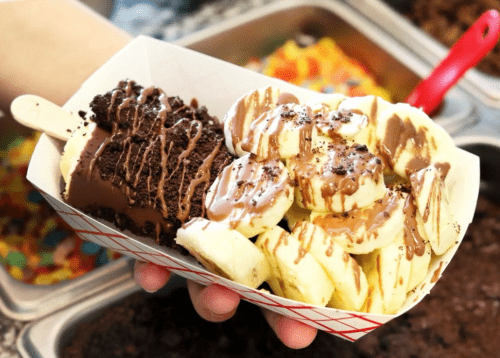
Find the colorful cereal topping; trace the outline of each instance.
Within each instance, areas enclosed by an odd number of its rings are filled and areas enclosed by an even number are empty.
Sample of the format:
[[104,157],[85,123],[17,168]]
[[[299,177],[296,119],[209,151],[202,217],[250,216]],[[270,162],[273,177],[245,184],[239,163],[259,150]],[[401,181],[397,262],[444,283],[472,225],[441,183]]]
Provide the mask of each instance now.
[[92,243],[81,240],[74,232],[45,201],[42,196],[26,179],[28,163],[40,134],[34,132],[31,137],[27,138],[20,137],[14,141],[4,150],[0,150],[0,262],[14,279],[32,284],[53,284],[80,276],[119,257],[118,254]]
[[347,56],[333,39],[326,37],[308,46],[301,47],[293,40],[289,40],[270,55],[263,59],[253,58],[244,66],[269,76],[281,79],[294,84],[324,93],[341,93],[351,97],[356,96],[375,95],[391,101],[391,94],[384,88],[376,84],[375,79],[360,62]]

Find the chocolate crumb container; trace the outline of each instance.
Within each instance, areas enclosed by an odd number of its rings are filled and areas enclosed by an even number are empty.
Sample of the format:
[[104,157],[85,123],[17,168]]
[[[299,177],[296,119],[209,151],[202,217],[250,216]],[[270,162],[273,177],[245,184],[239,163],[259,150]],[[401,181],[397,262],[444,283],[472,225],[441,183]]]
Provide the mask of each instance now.
[[467,151],[476,155],[480,158],[480,171],[481,175],[480,184],[480,192],[496,202],[500,202],[500,183],[498,179],[500,176],[500,167],[499,163],[500,157],[500,136],[495,134],[495,129],[493,124],[486,123],[477,127],[469,129],[459,136],[454,138],[455,144],[459,147]]
[[[387,0],[384,2],[380,0],[350,0],[349,3],[362,13],[379,19],[378,24],[386,31],[417,56],[433,66],[437,65],[447,54],[449,49],[397,11],[395,9],[409,9],[412,2],[411,0]],[[459,82],[459,86],[472,97],[478,100],[483,104],[496,109],[500,109],[500,77],[489,75],[476,69],[470,69]],[[498,116],[498,110],[495,115]]]
[[[253,58],[263,58],[290,39],[298,40],[305,35],[314,39],[326,37],[333,39],[346,55],[362,63],[375,78],[378,84],[389,91],[397,102],[403,102],[415,86],[432,71],[434,62],[425,61],[395,37],[394,29],[386,26],[387,19],[377,12],[359,11],[364,5],[355,6],[360,0],[343,2],[337,1],[297,1],[287,0],[272,2],[266,5],[255,8],[240,15],[181,38],[176,43],[214,57],[243,66]],[[462,87],[457,85],[445,97],[441,107],[433,119],[453,136],[465,128],[476,125],[478,120],[474,102]]]
[[107,285],[116,277],[133,271],[132,260],[128,257],[122,257],[72,280],[64,281],[51,285],[35,285],[22,282],[15,279],[2,267],[0,269],[0,310],[2,314],[10,318],[22,321],[28,321],[37,319],[51,313],[80,300],[88,298]]
[[[89,322],[96,319],[105,309],[118,303],[131,294],[141,291],[143,290],[135,284],[132,273],[125,273],[114,279],[109,286],[101,290],[87,299],[79,302],[55,313],[33,322],[26,325],[20,333],[17,339],[17,348],[20,354],[25,358],[55,358],[60,357],[60,351],[64,346],[77,332],[78,325],[84,322]],[[162,297],[167,296],[173,291],[179,288],[185,287],[185,280],[181,277],[173,274],[167,285],[153,295]]]
[[[112,225],[101,220],[97,220],[66,204],[60,196],[63,183],[59,166],[63,143],[44,134],[40,139],[30,162],[27,177],[43,194],[48,201],[69,225],[86,240],[90,241],[136,259],[147,261],[163,266],[182,277],[195,281],[203,285],[220,284],[236,292],[245,300],[348,340],[354,341],[419,303],[434,285],[458,248],[468,225],[472,220],[479,188],[479,162],[477,157],[458,148],[460,160],[449,180],[449,200],[452,208],[456,208],[455,218],[462,229],[460,238],[446,253],[434,259],[424,281],[408,295],[403,307],[395,314],[389,315],[346,311],[307,304],[280,297],[263,290],[254,289],[227,279],[208,271],[192,257],[184,256],[177,251],[156,244],[153,239],[138,237],[128,232],[122,232]],[[86,80],[79,89],[63,107],[69,111],[87,109],[90,102],[96,94],[108,92],[123,78],[133,79],[144,86],[155,86],[187,100],[194,98],[201,104],[206,106],[210,114],[221,119],[230,107],[241,95],[257,88],[275,86],[286,92],[291,92],[303,102],[323,95],[237,66],[183,47],[146,37],[141,36],[134,39]]]
[[140,290],[139,286],[135,284],[131,274],[116,279],[113,285],[87,299],[39,320],[32,322],[25,326],[18,336],[17,343],[17,347],[20,354],[24,357],[55,358],[60,356],[59,351],[66,340],[73,334],[78,323],[84,320],[90,320],[98,315],[99,311],[110,305],[131,294]]

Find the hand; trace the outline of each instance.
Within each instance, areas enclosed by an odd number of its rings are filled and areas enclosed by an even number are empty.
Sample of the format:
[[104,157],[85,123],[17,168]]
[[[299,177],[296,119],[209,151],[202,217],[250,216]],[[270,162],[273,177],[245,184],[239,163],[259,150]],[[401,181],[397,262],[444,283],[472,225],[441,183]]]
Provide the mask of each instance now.
[[[235,313],[240,300],[239,295],[223,286],[213,285],[206,287],[199,284],[193,281],[187,280],[187,286],[194,308],[201,317],[212,322],[222,322],[232,317]],[[304,348],[311,344],[315,338],[317,333],[316,329],[302,323],[268,310],[262,309],[263,314],[266,320],[281,341],[290,348],[297,349]],[[148,292],[154,292],[165,286],[170,277],[170,272],[163,267],[149,263],[137,261],[134,268],[135,281],[144,289]]]

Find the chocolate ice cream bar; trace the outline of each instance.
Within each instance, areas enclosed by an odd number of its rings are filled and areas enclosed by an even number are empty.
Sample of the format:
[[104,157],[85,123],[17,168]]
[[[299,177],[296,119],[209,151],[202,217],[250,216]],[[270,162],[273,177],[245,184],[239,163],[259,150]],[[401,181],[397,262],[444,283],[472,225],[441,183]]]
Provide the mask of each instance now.
[[233,158],[225,146],[223,130],[217,118],[209,116],[205,107],[199,107],[195,99],[188,106],[179,97],[170,97],[160,89],[155,87],[144,88],[130,80],[120,82],[117,88],[103,95],[97,95],[89,105],[93,113],[79,125],[66,144],[60,165],[65,184],[63,198],[69,204],[93,216],[113,223],[121,230],[127,229],[135,234],[154,238],[157,243],[171,247],[176,245],[173,240],[179,227],[192,218],[205,216],[205,193],[220,172]]

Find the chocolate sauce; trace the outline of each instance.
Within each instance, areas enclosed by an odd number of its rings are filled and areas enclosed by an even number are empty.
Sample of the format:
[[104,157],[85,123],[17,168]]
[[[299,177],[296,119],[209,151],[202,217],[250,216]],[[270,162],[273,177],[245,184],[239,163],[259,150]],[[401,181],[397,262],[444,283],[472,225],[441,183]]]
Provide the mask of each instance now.
[[311,221],[322,228],[328,233],[334,237],[341,235],[345,235],[351,243],[355,243],[359,244],[363,242],[365,237],[359,233],[369,233],[374,237],[369,237],[370,240],[377,240],[376,236],[377,228],[381,227],[398,207],[398,203],[399,199],[398,194],[392,191],[389,191],[382,199],[378,200],[368,207],[364,208],[353,209],[347,213],[337,214],[339,213],[331,213],[316,217]]
[[423,256],[425,252],[425,241],[420,234],[417,223],[416,219],[417,213],[417,208],[414,202],[414,199],[412,195],[409,195],[406,200],[403,211],[405,215],[404,236],[405,243],[406,247],[406,256],[409,261],[411,261],[414,255]]
[[242,218],[251,218],[262,215],[274,205],[276,193],[285,190],[291,190],[291,185],[290,178],[283,165],[277,160],[271,160],[261,161],[253,155],[246,155],[225,168],[222,172],[216,185],[211,199],[207,206],[207,215],[209,219],[216,221],[228,220],[232,228],[237,228]]
[[[260,158],[279,159],[281,153],[284,140],[287,136],[292,136],[299,133],[299,141],[296,150],[298,154],[301,151],[310,152],[312,145],[313,130],[316,130],[315,123],[312,118],[312,112],[310,107],[294,104],[283,104],[262,114],[251,123],[247,135],[242,141],[241,146],[242,150],[257,154]],[[267,134],[264,137],[263,133]],[[256,152],[258,147],[258,154]]]
[[248,96],[243,97],[234,105],[233,105],[224,118],[224,122],[228,122],[230,135],[231,135],[233,146],[237,146],[244,138],[245,133],[252,122],[263,113],[275,107],[278,100],[277,95],[272,87],[267,87],[262,95],[257,89]]
[[416,128],[413,124],[410,118],[401,118],[395,113],[388,121],[385,135],[379,144],[380,151],[384,158],[391,168],[394,168],[395,164],[405,150],[411,150],[413,156],[406,166],[405,171],[408,178],[413,173],[430,165],[431,163],[430,152],[437,150],[437,144],[427,140],[427,129],[423,127]]
[[302,195],[302,204],[306,207],[309,205],[314,205],[313,187],[316,183],[314,179],[320,180],[322,184],[321,189],[321,194],[326,203],[327,207],[330,211],[337,211],[333,209],[333,200],[335,195],[339,195],[343,204],[345,201],[345,197],[356,193],[363,178],[378,179],[382,180],[382,174],[383,168],[381,160],[372,154],[362,149],[357,145],[350,146],[338,143],[330,143],[325,153],[324,150],[303,152],[296,157],[290,160],[290,165],[293,171],[295,179]]
[[331,111],[326,115],[322,115],[320,112],[315,118],[317,127],[321,129],[321,132],[327,134],[331,138],[341,140],[342,138],[338,132],[340,128],[347,123],[353,122],[354,123],[358,123],[360,127],[364,122],[368,122],[368,117],[361,112],[355,109],[351,109],[347,110],[337,110]]

